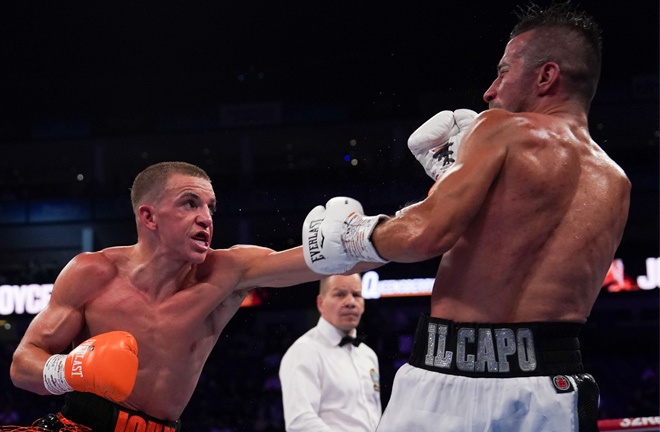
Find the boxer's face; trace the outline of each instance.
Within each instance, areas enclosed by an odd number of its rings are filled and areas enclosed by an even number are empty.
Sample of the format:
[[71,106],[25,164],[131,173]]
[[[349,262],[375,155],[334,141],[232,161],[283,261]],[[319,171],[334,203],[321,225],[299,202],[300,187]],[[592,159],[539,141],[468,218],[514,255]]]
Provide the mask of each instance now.
[[525,65],[524,48],[533,34],[530,32],[525,32],[510,40],[506,47],[504,54],[497,67],[498,76],[485,93],[483,98],[490,108],[498,108],[513,112],[524,112],[530,109],[530,98],[535,95],[534,90],[535,74]]
[[361,279],[358,275],[344,276],[340,275],[330,276],[322,292],[317,298],[317,306],[322,317],[337,328],[347,333],[357,327],[364,312],[364,299],[362,295]]
[[213,222],[212,217],[215,210],[216,202],[214,191],[209,181],[201,178],[178,174],[174,174],[168,180],[164,193],[155,208],[155,212],[159,235],[163,244],[168,249],[184,255],[183,259],[198,263],[203,262],[210,247],[213,233]]

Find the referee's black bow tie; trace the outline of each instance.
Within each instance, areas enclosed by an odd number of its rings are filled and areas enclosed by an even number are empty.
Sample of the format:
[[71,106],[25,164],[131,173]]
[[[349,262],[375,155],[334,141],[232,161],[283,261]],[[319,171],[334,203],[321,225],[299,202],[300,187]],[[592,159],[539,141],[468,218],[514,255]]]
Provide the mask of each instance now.
[[365,340],[365,336],[358,335],[357,337],[345,336],[342,339],[339,344],[340,348],[341,347],[349,343],[350,343],[357,347],[358,346]]

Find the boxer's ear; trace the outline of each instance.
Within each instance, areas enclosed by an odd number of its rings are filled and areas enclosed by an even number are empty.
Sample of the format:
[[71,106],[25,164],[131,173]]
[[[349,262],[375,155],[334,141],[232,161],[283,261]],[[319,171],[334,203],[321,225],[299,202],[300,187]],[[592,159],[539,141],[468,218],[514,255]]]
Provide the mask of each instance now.
[[540,67],[537,77],[537,82],[538,94],[542,96],[550,93],[554,91],[559,82],[560,72],[560,68],[558,64],[554,62],[547,62]]
[[140,222],[147,228],[151,230],[155,230],[157,225],[155,220],[155,216],[153,206],[144,204],[138,207],[137,215]]

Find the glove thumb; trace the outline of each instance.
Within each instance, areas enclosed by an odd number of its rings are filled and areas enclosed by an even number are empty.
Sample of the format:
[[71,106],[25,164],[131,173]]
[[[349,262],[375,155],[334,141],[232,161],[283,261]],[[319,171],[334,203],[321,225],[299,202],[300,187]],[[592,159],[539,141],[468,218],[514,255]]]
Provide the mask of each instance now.
[[470,126],[474,119],[478,114],[474,111],[467,109],[458,109],[454,111],[454,118],[457,125],[462,132],[465,129]]

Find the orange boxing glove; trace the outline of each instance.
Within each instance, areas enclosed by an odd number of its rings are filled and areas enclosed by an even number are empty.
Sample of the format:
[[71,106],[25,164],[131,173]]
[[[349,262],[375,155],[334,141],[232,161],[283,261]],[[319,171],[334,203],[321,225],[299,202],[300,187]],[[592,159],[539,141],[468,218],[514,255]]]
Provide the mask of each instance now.
[[57,395],[72,391],[90,392],[118,403],[128,398],[134,386],[138,370],[137,343],[134,337],[130,333],[122,331],[113,331],[94,336],[82,343],[67,355],[53,355],[46,362],[43,372],[44,385],[49,392]]

